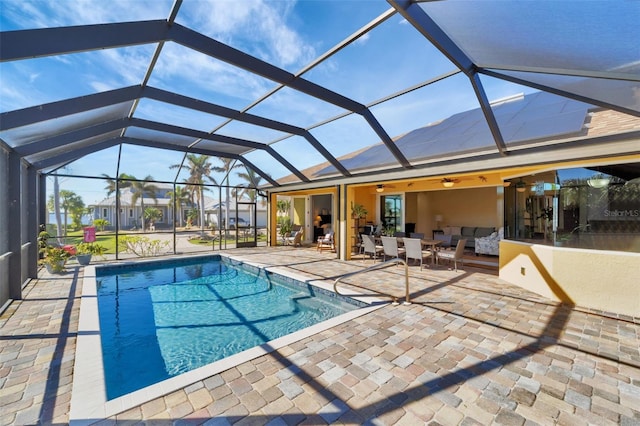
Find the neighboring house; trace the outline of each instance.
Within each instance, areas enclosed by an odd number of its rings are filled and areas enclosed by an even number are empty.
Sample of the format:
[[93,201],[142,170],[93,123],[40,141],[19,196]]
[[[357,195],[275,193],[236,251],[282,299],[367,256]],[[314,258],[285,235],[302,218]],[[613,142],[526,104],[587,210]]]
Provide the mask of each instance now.
[[[130,229],[139,228],[142,223],[142,204],[139,197],[134,206],[132,202],[133,194],[131,188],[122,188],[120,191],[120,214],[118,220],[120,229]],[[173,211],[169,194],[173,189],[173,185],[167,184],[155,183],[157,190],[155,194],[156,199],[148,196],[147,193],[143,200],[145,208],[150,207],[158,208],[161,212],[161,219],[154,222],[154,226],[165,227],[173,225]],[[110,223],[110,227],[115,227],[116,221],[116,197],[115,194],[89,206],[92,210],[92,219],[105,219]]]
[[[155,199],[146,195],[143,200],[145,209],[149,207],[154,207],[159,209],[161,213],[161,219],[154,221],[155,228],[168,228],[173,226],[174,220],[173,208],[170,193],[174,190],[174,186],[170,184],[154,183],[157,189]],[[133,195],[131,188],[121,188],[120,193],[120,215],[118,219],[120,229],[135,229],[140,227],[142,223],[142,208],[140,199],[133,205],[132,201]],[[110,227],[114,229],[116,222],[116,196],[113,195],[89,206],[92,210],[92,219],[105,219],[110,223]],[[224,220],[224,209],[225,203],[205,196],[205,208],[207,225],[212,224],[218,225],[218,218],[219,214]],[[257,226],[265,228],[267,221],[266,205],[257,202],[256,207]],[[182,225],[186,224],[189,212],[197,206],[184,202],[178,215],[182,214]],[[249,206],[242,202],[239,207],[238,217],[250,223]],[[229,218],[235,218],[236,212],[235,200],[230,205]],[[222,206],[222,213],[218,211]],[[178,219],[177,225],[181,224]],[[145,222],[147,228],[149,224]]]
[[[215,200],[211,200],[204,205],[208,223],[218,226],[220,222],[224,224],[225,214],[225,209],[226,203]],[[248,225],[254,225],[251,223],[250,210],[250,201],[242,201],[237,208],[235,200],[231,200],[229,203],[229,220],[232,225],[236,215],[236,208],[238,218],[243,220]],[[266,203],[256,202],[256,221],[255,226],[260,227],[266,227],[267,223],[267,210]]]

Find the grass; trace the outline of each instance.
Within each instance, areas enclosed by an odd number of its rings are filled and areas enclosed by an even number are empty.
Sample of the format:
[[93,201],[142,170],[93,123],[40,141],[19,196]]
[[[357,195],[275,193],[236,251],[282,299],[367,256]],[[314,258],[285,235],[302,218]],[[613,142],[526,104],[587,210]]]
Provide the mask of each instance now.
[[[105,254],[116,254],[116,247],[115,232],[101,232],[96,235],[96,243],[101,245],[106,248]],[[75,245],[83,242],[84,234],[82,230],[77,231],[71,231],[67,233],[66,244],[70,244]],[[213,240],[194,239],[190,239],[189,242],[195,245],[206,245],[210,246],[213,244],[217,245],[221,243],[219,240],[211,241]],[[235,244],[236,242],[235,236],[231,236],[224,240],[223,239],[223,244]],[[266,235],[258,235],[257,240],[259,243],[267,240]]]
[[[96,234],[96,243],[106,248],[105,254],[116,254],[116,247],[115,234],[108,234]],[[66,243],[75,245],[83,242],[84,235],[83,231],[72,231],[67,234]]]

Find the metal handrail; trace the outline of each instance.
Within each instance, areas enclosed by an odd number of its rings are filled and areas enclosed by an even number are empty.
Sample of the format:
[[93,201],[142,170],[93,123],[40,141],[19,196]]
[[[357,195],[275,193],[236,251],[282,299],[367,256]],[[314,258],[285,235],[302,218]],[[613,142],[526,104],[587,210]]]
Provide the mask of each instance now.
[[[337,285],[343,278],[347,278],[356,275],[378,269],[389,264],[393,263],[395,264],[400,263],[404,265],[405,273],[405,284],[406,292],[404,305],[411,305],[409,294],[409,277],[408,272],[409,270],[407,262],[402,259],[398,258],[394,258],[361,270],[345,274],[337,278],[334,282],[334,292],[339,295],[345,295],[340,293],[337,289]],[[398,304],[397,298],[392,296],[394,304]]]

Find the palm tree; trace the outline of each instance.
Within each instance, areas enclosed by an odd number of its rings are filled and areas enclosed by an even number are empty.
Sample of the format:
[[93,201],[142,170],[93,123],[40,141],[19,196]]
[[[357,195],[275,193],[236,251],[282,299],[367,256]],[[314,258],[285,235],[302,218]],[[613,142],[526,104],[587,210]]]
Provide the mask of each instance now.
[[[124,173],[120,174],[117,179],[111,179],[108,174],[103,173],[102,175],[107,183],[105,190],[107,193],[107,197],[111,196],[112,194],[116,192],[116,189],[125,188],[131,186],[131,182],[125,179],[135,179],[135,177]],[[117,196],[121,195],[118,192]]]
[[[218,157],[218,159],[222,164],[222,166],[217,166],[212,169],[217,172],[224,173],[225,177],[228,183],[228,176],[232,169],[242,167],[242,164],[234,164],[236,160],[232,159]],[[228,185],[226,186],[225,203],[225,227],[228,227],[229,223],[229,209],[230,189]]]
[[[239,178],[243,179],[248,183],[247,187],[239,188],[236,197],[241,198],[246,195],[251,202],[256,202],[258,197],[258,193],[257,189],[260,183],[263,178],[252,169],[250,168],[246,168],[246,172],[238,172],[237,175]],[[253,215],[250,218],[250,226],[253,226]],[[261,203],[263,203],[266,201],[262,198]]]
[[182,203],[193,203],[192,194],[186,187],[176,186],[174,191],[167,192],[170,197],[170,206],[173,208],[175,205],[177,215],[179,218],[179,226],[182,227],[183,216],[182,213]]
[[252,169],[246,167],[246,172],[238,172],[237,175],[239,178],[243,179],[248,183],[247,187],[242,188],[238,191],[237,195],[241,198],[245,195],[253,202],[257,201],[257,189],[261,182],[263,178],[259,175]]
[[152,175],[147,175],[142,181],[136,180],[130,182],[132,195],[131,202],[134,207],[137,202],[139,198],[141,202],[141,210],[144,214],[141,214],[141,228],[144,232],[145,228],[145,220],[144,213],[145,209],[144,204],[144,197],[147,196],[155,200],[157,204],[157,198],[156,193],[159,189],[154,184],[150,183],[153,179]]
[[[120,203],[120,189],[125,188],[131,187],[131,181],[126,179],[135,179],[135,177],[131,175],[125,173],[121,173],[116,179],[112,179],[108,174],[103,173],[102,175],[107,183],[107,184],[104,188],[107,194],[107,197],[109,197],[116,192],[117,203],[116,204]],[[116,212],[114,216],[119,216]],[[117,225],[122,227],[122,224]],[[118,224],[117,220],[115,224]]]
[[[208,155],[198,155],[190,153],[186,155],[187,165],[190,174],[188,179],[186,180],[187,186],[194,194],[196,196],[199,207],[201,233],[204,237],[205,231],[204,229],[205,223],[204,186],[203,188],[204,179],[206,178],[213,183],[217,184],[215,180],[210,175],[212,170],[212,166]],[[171,165],[170,168],[179,168],[183,166],[182,164]]]

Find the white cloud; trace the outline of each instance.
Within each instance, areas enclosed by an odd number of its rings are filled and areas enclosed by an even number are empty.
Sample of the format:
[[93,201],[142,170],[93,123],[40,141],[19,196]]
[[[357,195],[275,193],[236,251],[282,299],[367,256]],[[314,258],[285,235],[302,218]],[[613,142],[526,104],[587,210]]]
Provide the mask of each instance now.
[[16,23],[22,28],[27,29],[76,25],[83,25],[154,19],[166,19],[171,9],[172,0],[111,0],[107,1],[101,0],[62,1],[58,0],[2,0],[3,14],[7,15],[8,19]]
[[[193,21],[193,28],[213,38],[282,67],[287,67],[291,66],[300,68],[314,58],[316,54],[314,48],[304,41],[303,37],[293,28],[287,24],[287,18],[294,6],[295,2],[268,2],[260,0],[247,0],[235,2],[226,1],[220,2],[198,2],[183,6],[186,14],[177,20]],[[183,24],[189,26],[188,22]]]
[[356,40],[355,40],[354,44],[360,45],[364,45],[365,44],[369,41],[370,37],[370,33],[365,33],[365,34],[361,36]]
[[191,86],[198,90],[224,94],[230,96],[253,99],[264,94],[272,83],[256,75],[251,74],[243,70],[214,59],[202,54],[174,44],[166,44],[157,66],[154,70],[154,77],[166,82],[166,85]]
[[9,111],[22,108],[33,105],[33,94],[27,90],[27,87],[21,87],[21,85],[9,84],[3,79],[3,83],[0,87],[0,97],[2,100],[1,107],[2,105],[2,111]]

